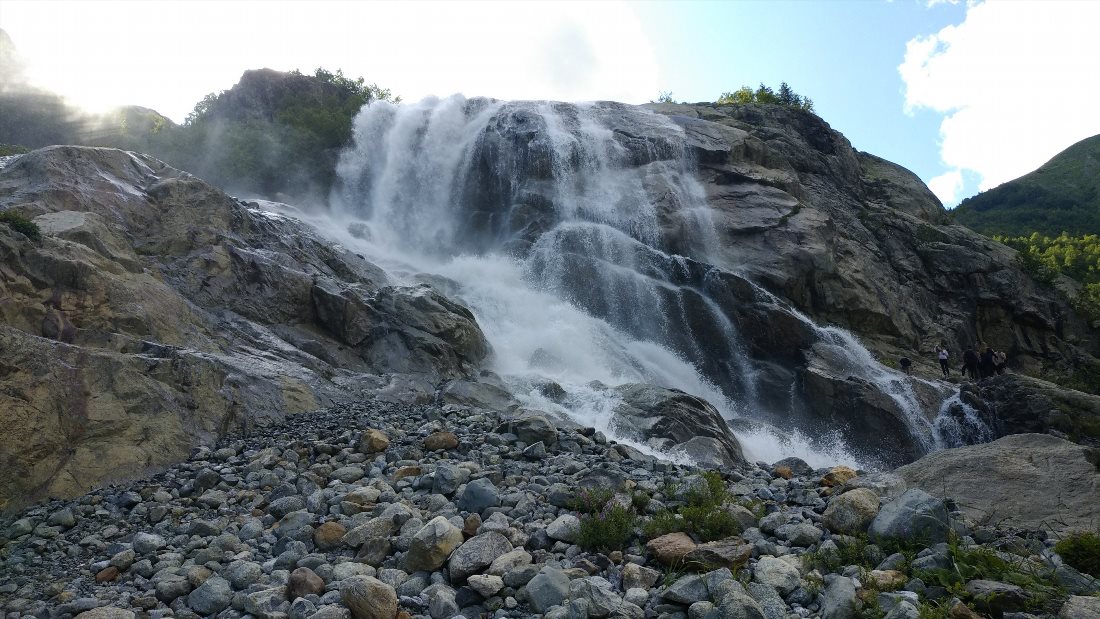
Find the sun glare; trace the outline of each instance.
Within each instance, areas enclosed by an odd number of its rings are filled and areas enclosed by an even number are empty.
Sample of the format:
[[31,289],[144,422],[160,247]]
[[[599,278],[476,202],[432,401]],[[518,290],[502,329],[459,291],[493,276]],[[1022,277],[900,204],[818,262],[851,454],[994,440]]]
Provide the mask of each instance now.
[[639,103],[655,96],[659,81],[656,57],[634,10],[625,3],[525,3],[523,11],[508,10],[502,3],[392,2],[235,3],[225,2],[28,2],[4,0],[0,23],[28,63],[28,77],[36,84],[61,94],[82,107],[98,110],[121,104],[143,105],[180,121],[205,94],[232,86],[245,70],[259,68],[311,71],[320,66],[362,76],[412,101],[428,95],[446,96],[455,92],[501,98],[540,98],[570,100],[613,99]]

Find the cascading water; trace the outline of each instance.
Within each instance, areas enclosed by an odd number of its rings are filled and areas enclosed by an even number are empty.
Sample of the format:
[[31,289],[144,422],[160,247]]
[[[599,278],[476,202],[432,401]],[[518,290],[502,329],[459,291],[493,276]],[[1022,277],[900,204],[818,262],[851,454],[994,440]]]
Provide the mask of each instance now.
[[[621,104],[506,103],[456,96],[400,106],[378,101],[362,111],[355,123],[355,147],[344,154],[337,169],[343,186],[333,195],[333,216],[344,225],[328,230],[337,240],[368,254],[397,280],[411,282],[418,273],[431,273],[454,281],[457,296],[472,310],[494,350],[491,368],[505,379],[517,397],[532,407],[557,410],[607,432],[616,396],[602,385],[642,382],[677,388],[708,400],[729,418],[755,417],[764,405],[757,393],[758,368],[729,313],[709,295],[716,232],[680,126],[663,116]],[[846,331],[813,326],[821,343],[816,350],[864,375],[897,402],[915,436],[931,437],[931,430],[904,379],[878,364]],[[770,461],[794,454],[816,465],[856,461],[836,437],[781,438],[756,428],[738,431],[749,456]],[[537,387],[548,379],[559,383],[569,395],[564,401],[549,401]]]
[[956,392],[942,403],[938,414],[933,423],[933,435],[936,447],[941,449],[973,444],[990,442],[996,438],[996,434],[978,410],[962,400],[960,392]]

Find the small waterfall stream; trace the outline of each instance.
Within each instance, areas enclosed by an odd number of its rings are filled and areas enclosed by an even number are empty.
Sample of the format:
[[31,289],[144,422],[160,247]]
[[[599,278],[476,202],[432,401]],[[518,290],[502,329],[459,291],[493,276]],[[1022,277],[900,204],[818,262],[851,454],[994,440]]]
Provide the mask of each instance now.
[[[614,104],[508,103],[457,96],[398,106],[379,101],[363,109],[355,123],[355,146],[342,155],[338,168],[342,186],[333,195],[332,221],[324,227],[334,239],[368,255],[398,281],[415,282],[420,272],[451,279],[458,297],[472,310],[494,349],[490,367],[505,379],[519,399],[534,408],[558,409],[583,423],[607,430],[614,399],[604,386],[641,381],[679,389],[709,400],[730,419],[755,419],[766,405],[758,391],[759,366],[747,352],[745,339],[726,309],[706,292],[717,236],[680,127],[669,119],[639,108]],[[817,333],[816,354],[873,384],[895,402],[912,434],[929,450],[938,444],[907,378],[877,363],[853,335],[837,328],[819,327],[798,313]],[[750,458],[772,461],[793,454],[819,466],[840,462],[860,464],[856,451],[835,433],[809,433],[787,427],[783,435],[758,424],[737,430]],[[548,401],[535,387],[548,379],[559,383],[569,396],[562,402]]]

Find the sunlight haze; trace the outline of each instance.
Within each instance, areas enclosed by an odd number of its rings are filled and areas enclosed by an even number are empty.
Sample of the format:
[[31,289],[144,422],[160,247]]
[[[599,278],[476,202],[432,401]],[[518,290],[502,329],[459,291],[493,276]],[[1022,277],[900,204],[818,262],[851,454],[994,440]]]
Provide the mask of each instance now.
[[1100,131],[1091,103],[1100,98],[1100,39],[1090,33],[1100,19],[1098,2],[828,2],[518,2],[31,2],[0,0],[0,25],[11,37],[27,65],[29,80],[93,111],[130,103],[152,108],[180,123],[204,95],[232,87],[244,70],[262,68],[307,72],[321,66],[387,88],[407,102],[455,93],[504,99],[603,100],[644,103],[667,91],[678,101],[713,101],[723,92],[762,82],[777,86],[782,80],[814,99],[817,112],[857,147],[907,166],[923,178],[946,205],[1030,171],[1070,144]]

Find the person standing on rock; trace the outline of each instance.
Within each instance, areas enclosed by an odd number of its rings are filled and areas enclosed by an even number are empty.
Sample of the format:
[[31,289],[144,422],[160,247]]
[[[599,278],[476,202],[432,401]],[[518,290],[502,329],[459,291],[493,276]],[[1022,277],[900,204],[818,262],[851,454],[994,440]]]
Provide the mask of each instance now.
[[899,361],[900,366],[906,375],[910,375],[912,362],[908,357],[903,356]]
[[1007,355],[1003,350],[995,352],[993,360],[996,374],[1000,375],[1005,373],[1007,360]]
[[978,355],[972,346],[968,346],[963,355],[963,365],[961,368],[964,378],[968,376],[975,381],[978,377],[978,367],[979,359]]
[[936,349],[937,356],[944,379],[949,378],[949,353],[945,346],[937,346]]
[[994,360],[995,352],[991,346],[986,346],[985,351],[981,354],[980,367],[981,378],[986,378],[994,376],[996,365]]

